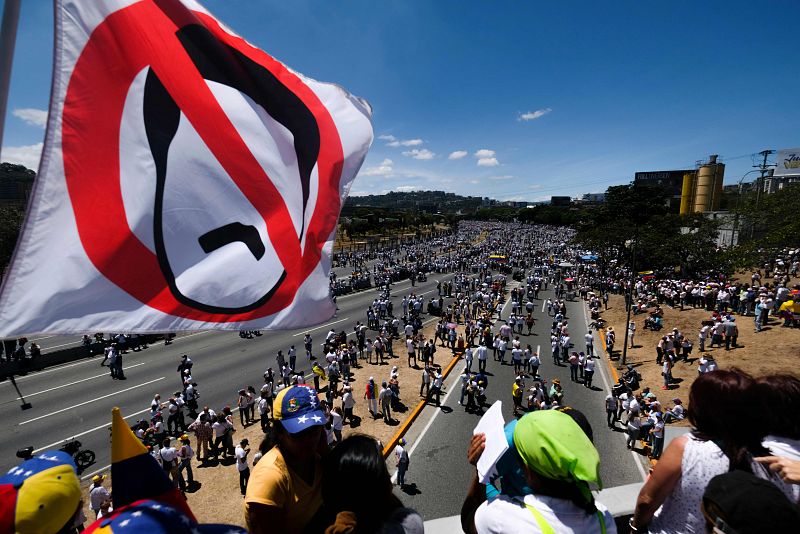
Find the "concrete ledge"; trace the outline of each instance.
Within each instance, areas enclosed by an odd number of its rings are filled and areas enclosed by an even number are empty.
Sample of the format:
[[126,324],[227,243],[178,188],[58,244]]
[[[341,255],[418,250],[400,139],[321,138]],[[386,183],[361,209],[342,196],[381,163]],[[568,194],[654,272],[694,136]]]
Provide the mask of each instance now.
[[[52,366],[92,357],[103,354],[103,351],[109,342],[107,339],[104,343],[93,343],[87,347],[77,342],[75,346],[43,354],[34,360],[18,362],[8,362],[0,364],[0,380],[4,380],[11,376],[19,376],[27,374],[29,372],[39,371]],[[144,335],[147,344],[151,344],[160,339],[164,339],[162,335]]]

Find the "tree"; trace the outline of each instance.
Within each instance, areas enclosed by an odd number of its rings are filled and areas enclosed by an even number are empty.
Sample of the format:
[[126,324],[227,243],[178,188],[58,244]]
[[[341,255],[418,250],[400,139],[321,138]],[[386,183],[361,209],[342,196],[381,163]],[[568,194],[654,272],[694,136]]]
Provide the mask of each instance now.
[[585,247],[599,253],[604,261],[617,260],[619,265],[630,265],[633,250],[627,246],[630,242],[635,241],[636,270],[673,271],[678,268],[684,277],[692,277],[718,268],[720,260],[716,247],[718,223],[699,214],[683,216],[668,213],[667,202],[669,192],[659,187],[634,183],[629,185],[613,186],[607,190],[605,203],[584,212],[582,219],[577,225],[576,241]]
[[785,248],[800,248],[800,218],[797,207],[800,196],[800,183],[789,184],[772,194],[749,192],[743,196],[735,213],[740,222],[739,244],[728,251],[727,255],[734,268],[749,268],[761,264],[775,250]]
[[4,273],[7,266],[11,259],[19,234],[24,218],[24,207],[19,205],[6,205],[0,207],[0,276]]

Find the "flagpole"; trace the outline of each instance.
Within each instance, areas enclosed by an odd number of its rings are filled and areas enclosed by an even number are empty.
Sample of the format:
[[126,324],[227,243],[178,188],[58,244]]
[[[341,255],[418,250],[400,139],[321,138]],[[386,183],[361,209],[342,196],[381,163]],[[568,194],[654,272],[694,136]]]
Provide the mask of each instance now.
[[20,9],[21,0],[6,0],[4,4],[2,23],[0,27],[0,157],[2,154],[2,145],[11,73]]

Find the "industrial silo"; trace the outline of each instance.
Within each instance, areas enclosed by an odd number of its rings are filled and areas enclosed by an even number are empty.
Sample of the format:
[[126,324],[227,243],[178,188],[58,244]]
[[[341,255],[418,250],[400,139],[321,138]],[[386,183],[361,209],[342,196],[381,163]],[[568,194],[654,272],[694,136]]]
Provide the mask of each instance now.
[[682,184],[680,208],[680,214],[683,215],[690,213],[693,206],[695,182],[696,182],[696,173],[692,172],[688,172],[683,175],[683,180]]
[[701,165],[697,172],[694,200],[692,212],[699,213],[718,210],[722,192],[722,185],[724,174],[724,164],[717,162],[717,155],[710,155],[709,162]]

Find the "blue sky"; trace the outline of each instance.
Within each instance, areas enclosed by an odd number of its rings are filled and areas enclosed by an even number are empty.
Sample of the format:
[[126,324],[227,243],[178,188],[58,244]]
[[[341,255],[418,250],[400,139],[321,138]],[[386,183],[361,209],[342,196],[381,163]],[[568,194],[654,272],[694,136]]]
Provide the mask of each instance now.
[[[582,2],[433,0],[206,0],[203,4],[231,28],[290,67],[316,79],[338,83],[373,104],[376,140],[350,193],[365,194],[394,190],[435,189],[508,200],[542,200],[554,195],[577,195],[632,181],[635,171],[689,168],[710,154],[719,154],[727,166],[725,183],[736,183],[754,165],[752,154],[767,148],[776,149],[800,146],[798,123],[800,84],[797,32],[800,9],[799,1],[644,1]],[[35,167],[49,96],[52,54],[52,1],[24,0],[18,35],[2,158]]]

